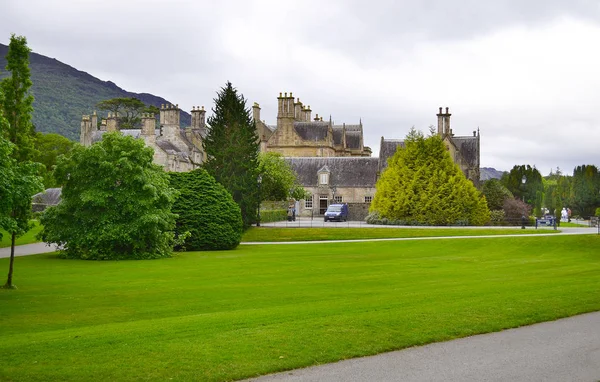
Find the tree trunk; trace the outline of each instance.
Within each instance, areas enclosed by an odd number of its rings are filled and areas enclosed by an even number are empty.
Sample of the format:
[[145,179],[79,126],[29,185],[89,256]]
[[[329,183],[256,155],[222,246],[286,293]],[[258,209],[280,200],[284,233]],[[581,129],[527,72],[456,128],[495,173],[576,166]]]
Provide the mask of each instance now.
[[12,281],[13,272],[14,256],[15,249],[16,233],[12,232],[11,243],[11,248],[10,259],[8,276],[7,281],[4,287],[5,288],[10,289],[14,288]]

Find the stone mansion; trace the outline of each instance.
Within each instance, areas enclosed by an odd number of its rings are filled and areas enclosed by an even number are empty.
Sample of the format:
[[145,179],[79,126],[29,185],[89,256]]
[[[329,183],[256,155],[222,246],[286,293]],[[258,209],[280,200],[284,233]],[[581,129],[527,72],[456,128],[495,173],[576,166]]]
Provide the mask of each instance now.
[[[332,202],[347,203],[363,212],[354,214],[361,218],[375,195],[375,185],[379,176],[387,166],[387,160],[404,144],[402,140],[381,138],[379,156],[372,157],[370,148],[364,145],[362,120],[352,124],[333,125],[331,118],[325,121],[317,113],[313,119],[311,108],[293,97],[292,93],[280,93],[278,98],[278,111],[276,125],[270,125],[261,120],[260,105],[254,102],[252,111],[260,143],[261,152],[277,152],[283,155],[297,174],[300,182],[313,197],[298,203],[298,214],[306,216],[320,216]],[[124,134],[143,139],[148,146],[154,148],[154,162],[168,171],[190,171],[200,166],[207,159],[201,144],[207,132],[204,107],[193,107],[191,113],[191,126],[181,127],[180,122],[180,110],[178,105],[161,105],[158,127],[154,115],[142,115],[142,129],[120,130]],[[479,186],[480,148],[480,136],[478,130],[467,136],[455,136],[451,127],[449,110],[440,108],[437,117],[437,132],[442,138],[454,161],[475,185]],[[80,144],[88,146],[101,139],[105,132],[119,130],[117,118],[111,114],[98,125],[98,117],[95,112],[91,115],[82,116]]]

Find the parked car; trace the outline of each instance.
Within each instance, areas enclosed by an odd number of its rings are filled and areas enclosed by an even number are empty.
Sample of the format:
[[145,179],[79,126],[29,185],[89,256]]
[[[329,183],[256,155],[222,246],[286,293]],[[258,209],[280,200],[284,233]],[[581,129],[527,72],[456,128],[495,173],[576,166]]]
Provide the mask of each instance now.
[[331,221],[347,221],[348,215],[348,204],[332,204],[328,206],[328,207],[324,215],[324,222]]

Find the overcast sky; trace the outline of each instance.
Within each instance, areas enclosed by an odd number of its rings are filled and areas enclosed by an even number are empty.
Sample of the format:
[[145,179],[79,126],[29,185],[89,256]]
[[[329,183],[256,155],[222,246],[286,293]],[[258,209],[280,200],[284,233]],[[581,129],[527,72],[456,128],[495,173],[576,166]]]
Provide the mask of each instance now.
[[257,101],[262,106],[262,120],[275,125],[278,92],[291,92],[315,112],[338,123],[356,123],[362,118],[366,143],[377,155],[381,138],[404,138],[412,126],[425,132],[436,123],[438,106],[450,107],[454,135],[470,135],[479,127],[481,132],[481,166],[509,171],[515,164],[534,164],[544,176],[557,167],[568,174],[579,164],[600,164],[600,2],[593,0],[472,0],[272,1],[215,1],[93,0],[79,1],[25,0],[0,0],[0,42],[7,45],[11,33],[26,36],[30,47],[37,53],[52,57],[103,80],[111,80],[127,91],[152,93],[168,99],[189,112],[192,106],[203,105],[210,110],[217,90],[229,80],[248,99],[248,106]]

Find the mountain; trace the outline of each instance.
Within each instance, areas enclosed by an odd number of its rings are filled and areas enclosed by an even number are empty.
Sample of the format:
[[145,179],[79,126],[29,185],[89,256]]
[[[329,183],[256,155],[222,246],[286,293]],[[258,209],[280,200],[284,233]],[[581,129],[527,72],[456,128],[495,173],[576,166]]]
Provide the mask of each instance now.
[[480,167],[480,180],[483,181],[491,179],[500,179],[505,172],[506,171],[500,171],[493,168],[482,167],[481,169]]
[[[76,69],[55,59],[31,52],[30,57],[31,78],[33,83],[31,91],[34,96],[34,105],[33,122],[37,131],[57,133],[79,142],[81,117],[85,114],[90,114],[95,108],[96,103],[103,100],[119,97],[136,97],[146,104],[158,107],[162,104],[174,103],[160,97],[146,93],[135,93],[126,91],[110,81],[103,81],[87,73]],[[5,71],[8,46],[0,44],[0,78],[10,75]],[[181,122],[183,126],[191,125],[191,117],[189,113],[181,112]]]

